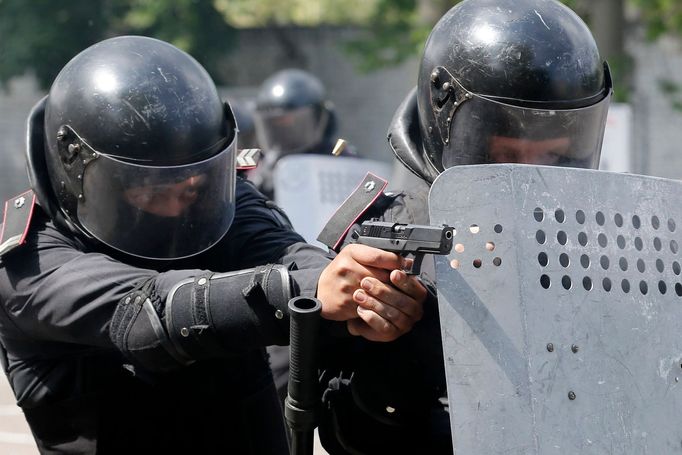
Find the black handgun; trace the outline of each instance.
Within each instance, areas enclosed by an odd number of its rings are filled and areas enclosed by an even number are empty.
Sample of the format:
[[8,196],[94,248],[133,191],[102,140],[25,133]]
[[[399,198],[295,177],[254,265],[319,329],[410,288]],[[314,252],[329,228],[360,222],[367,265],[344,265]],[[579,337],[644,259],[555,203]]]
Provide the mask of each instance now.
[[369,246],[395,253],[405,257],[409,255],[414,255],[414,261],[412,267],[405,272],[412,275],[419,275],[424,254],[449,254],[452,248],[454,232],[452,227],[445,225],[440,227],[427,225],[403,224],[372,220],[363,222],[359,229],[354,229],[350,237],[350,242]]

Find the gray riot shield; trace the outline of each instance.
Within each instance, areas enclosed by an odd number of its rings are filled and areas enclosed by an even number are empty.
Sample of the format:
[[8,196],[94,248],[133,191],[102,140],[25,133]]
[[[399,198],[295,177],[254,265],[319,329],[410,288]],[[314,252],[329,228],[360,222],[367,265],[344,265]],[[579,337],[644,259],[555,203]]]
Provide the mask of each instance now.
[[275,201],[288,215],[295,229],[307,242],[326,248],[316,238],[331,216],[363,179],[368,171],[388,180],[391,175],[391,164],[380,161],[353,157],[299,154],[286,156],[279,160],[274,168]]
[[555,167],[516,165],[486,165],[451,167],[434,181],[429,200],[432,225],[448,224],[456,229],[452,253],[435,259],[454,448],[458,454],[666,454],[682,452],[682,286],[680,248],[682,225],[682,182],[651,177]]

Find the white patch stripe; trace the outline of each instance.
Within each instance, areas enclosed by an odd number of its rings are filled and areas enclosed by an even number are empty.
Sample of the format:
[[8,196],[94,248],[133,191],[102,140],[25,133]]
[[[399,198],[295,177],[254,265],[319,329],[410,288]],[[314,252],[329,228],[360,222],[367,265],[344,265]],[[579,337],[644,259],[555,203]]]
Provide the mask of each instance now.
[[237,162],[238,166],[257,166],[258,156],[260,153],[260,149],[244,149],[237,155]]

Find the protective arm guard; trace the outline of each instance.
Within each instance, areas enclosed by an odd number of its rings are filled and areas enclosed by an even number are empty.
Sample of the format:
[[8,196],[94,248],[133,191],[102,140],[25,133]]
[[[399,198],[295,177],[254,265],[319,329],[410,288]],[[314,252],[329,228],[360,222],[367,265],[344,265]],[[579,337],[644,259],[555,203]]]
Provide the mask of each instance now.
[[275,344],[288,344],[289,330],[288,300],[295,294],[287,268],[281,265],[268,265],[251,269],[219,274],[208,273],[177,283],[170,292],[164,305],[159,302],[155,305],[149,297],[150,282],[124,298],[119,304],[110,328],[110,335],[117,347],[133,361],[151,371],[168,370],[190,364],[199,359],[239,354],[255,348]]

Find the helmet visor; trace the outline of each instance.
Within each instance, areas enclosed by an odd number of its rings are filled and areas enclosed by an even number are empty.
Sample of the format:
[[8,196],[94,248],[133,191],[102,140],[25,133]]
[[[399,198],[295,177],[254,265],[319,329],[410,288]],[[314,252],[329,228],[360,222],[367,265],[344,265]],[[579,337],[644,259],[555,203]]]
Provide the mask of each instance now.
[[83,177],[83,195],[78,204],[78,218],[81,224],[90,234],[111,247],[135,256],[154,259],[174,259],[195,255],[209,248],[221,239],[227,231],[233,219],[235,207],[235,167],[234,140],[221,152],[206,160],[188,165],[156,167],[127,163],[102,154],[87,165]]
[[575,109],[555,110],[520,107],[506,104],[472,94],[471,98],[461,103],[455,112],[448,145],[443,153],[442,164],[444,168],[465,164],[500,163],[515,163],[590,168],[598,166],[610,96],[591,106]]
[[278,108],[257,111],[254,119],[258,139],[261,146],[267,151],[273,151],[283,155],[304,152],[320,142],[326,125],[327,112],[318,106],[306,106],[289,110]]

